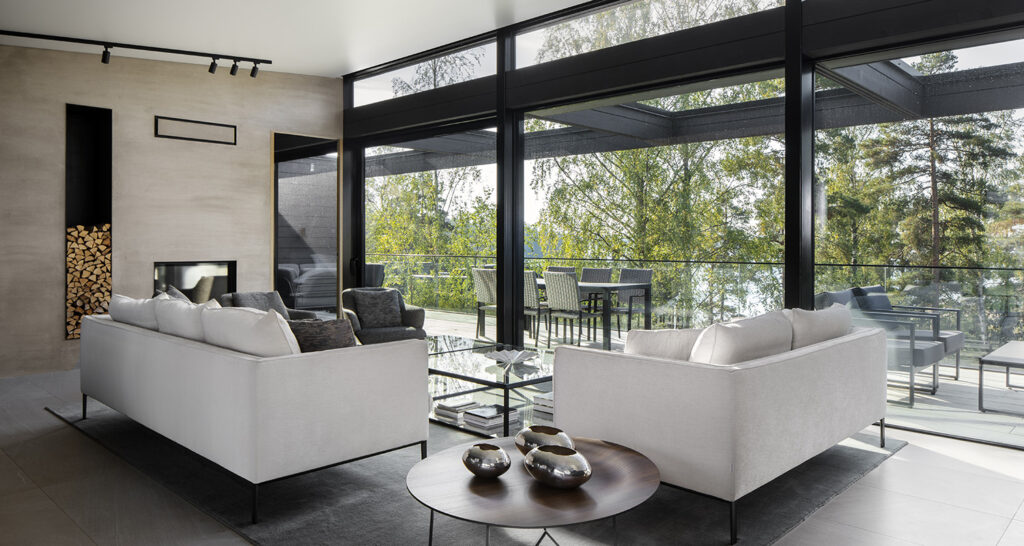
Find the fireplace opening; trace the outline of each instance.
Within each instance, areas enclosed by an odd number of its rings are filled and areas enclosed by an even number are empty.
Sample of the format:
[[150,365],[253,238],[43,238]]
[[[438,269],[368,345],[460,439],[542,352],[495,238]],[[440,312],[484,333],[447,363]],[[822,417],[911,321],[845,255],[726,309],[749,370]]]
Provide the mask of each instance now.
[[154,292],[165,292],[171,285],[183,293],[192,301],[196,303],[202,303],[211,299],[215,299],[224,294],[236,291],[236,261],[209,261],[205,262],[154,262]]

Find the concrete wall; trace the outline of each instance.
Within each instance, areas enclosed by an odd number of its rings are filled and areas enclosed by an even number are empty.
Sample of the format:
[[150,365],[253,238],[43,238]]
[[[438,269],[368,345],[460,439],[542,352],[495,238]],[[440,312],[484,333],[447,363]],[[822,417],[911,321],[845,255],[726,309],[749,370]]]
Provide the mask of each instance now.
[[[64,340],[64,219],[65,105],[69,103],[113,109],[113,291],[138,298],[152,294],[154,261],[237,260],[238,290],[267,290],[272,288],[272,132],[284,132],[332,138],[341,138],[342,80],[275,73],[263,69],[255,80],[244,71],[232,78],[224,65],[215,75],[208,74],[204,65],[138,60],[114,56],[109,66],[99,63],[99,53],[92,55],[0,46],[0,377],[75,367],[79,342]],[[154,138],[154,114],[238,125],[238,146]]]

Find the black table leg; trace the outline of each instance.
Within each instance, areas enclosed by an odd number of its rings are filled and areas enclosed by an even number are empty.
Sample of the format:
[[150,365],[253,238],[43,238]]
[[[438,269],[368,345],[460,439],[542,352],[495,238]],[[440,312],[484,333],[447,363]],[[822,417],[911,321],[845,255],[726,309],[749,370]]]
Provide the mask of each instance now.
[[652,302],[651,293],[651,286],[649,286],[644,289],[644,327],[647,331],[651,329]]
[[611,290],[607,288],[603,290],[602,321],[602,333],[603,335],[602,346],[604,350],[611,350]]
[[[509,407],[510,397],[509,388],[506,386],[503,390],[503,403],[504,407],[503,428],[503,436],[507,437],[510,433],[509,426]],[[507,386],[508,380],[508,376],[506,372],[505,382]]]
[[432,508],[430,511],[429,529],[428,542],[428,546],[432,546],[433,533],[434,523],[434,511]]

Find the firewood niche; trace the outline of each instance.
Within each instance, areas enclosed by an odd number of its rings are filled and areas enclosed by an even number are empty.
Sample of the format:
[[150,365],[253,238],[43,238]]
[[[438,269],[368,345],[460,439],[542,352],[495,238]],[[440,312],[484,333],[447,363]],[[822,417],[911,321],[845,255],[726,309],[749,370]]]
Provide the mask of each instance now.
[[112,239],[111,234],[112,212],[112,111],[108,109],[67,104],[65,212],[66,286],[66,318],[64,335],[66,339],[79,339],[83,315],[107,313],[112,288]]
[[78,225],[67,228],[66,241],[66,288],[66,339],[78,339],[80,335],[82,317],[86,315],[107,313],[111,294],[112,279],[111,270],[111,225],[108,223],[96,226],[86,226]]

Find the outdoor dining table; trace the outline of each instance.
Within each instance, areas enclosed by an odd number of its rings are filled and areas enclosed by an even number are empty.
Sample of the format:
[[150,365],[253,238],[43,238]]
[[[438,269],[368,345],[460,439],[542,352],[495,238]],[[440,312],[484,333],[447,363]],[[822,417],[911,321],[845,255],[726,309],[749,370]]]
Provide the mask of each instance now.
[[[602,345],[603,349],[611,350],[611,294],[621,290],[640,289],[644,290],[644,329],[650,329],[652,309],[651,297],[652,283],[589,282],[579,282],[578,286],[584,293],[602,293],[602,330],[603,334]],[[543,278],[537,278],[538,288],[545,289],[545,283]]]

